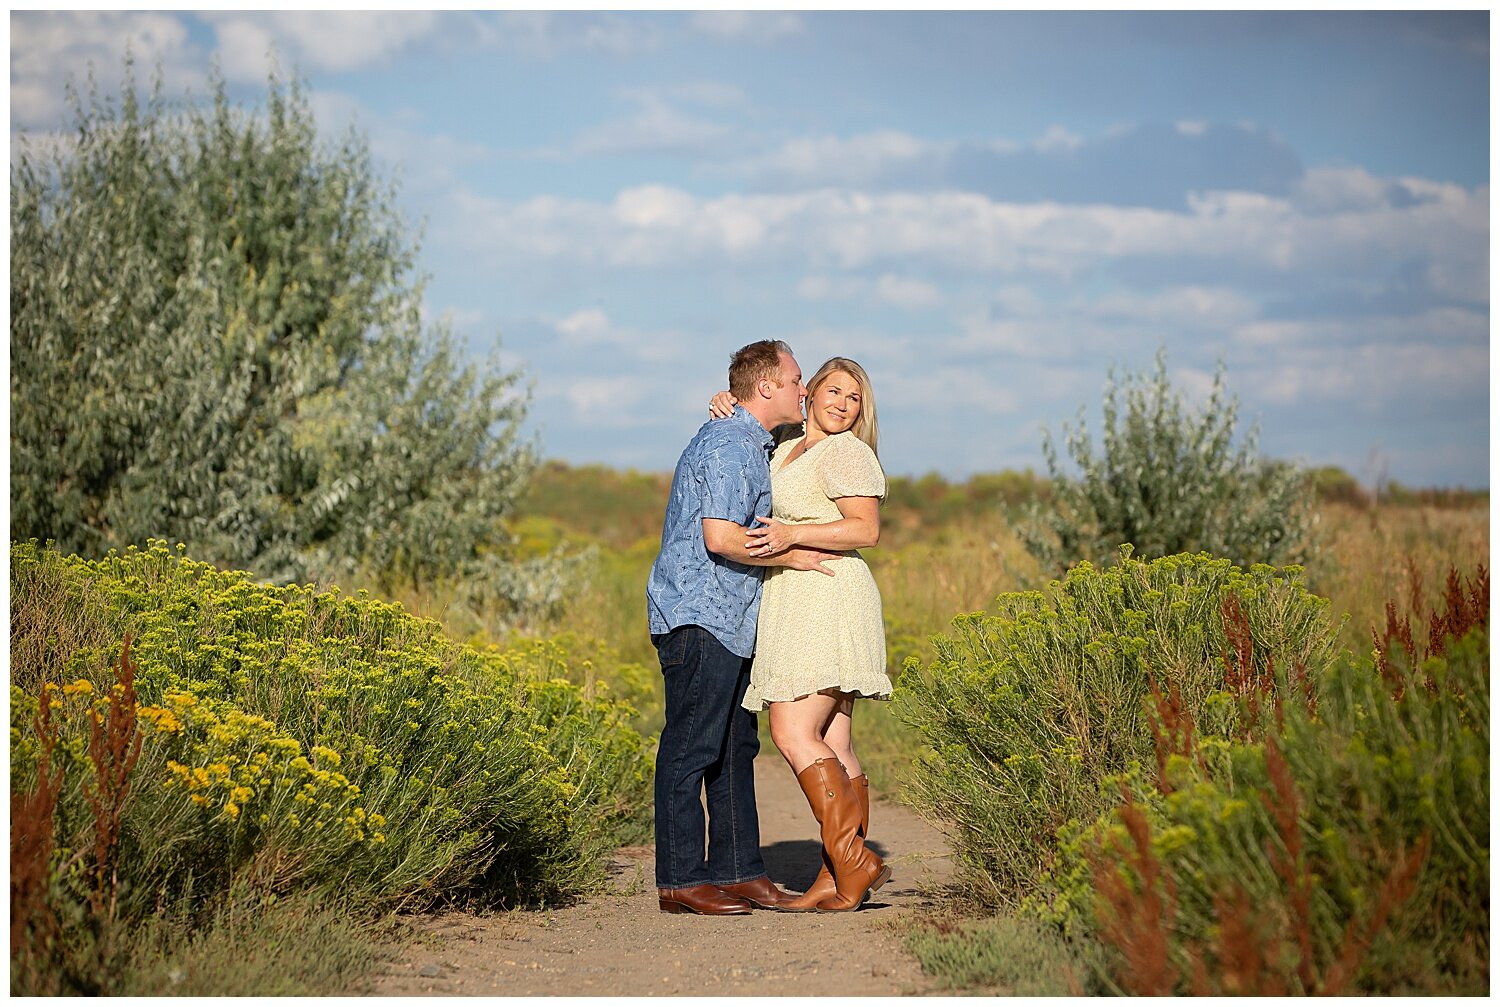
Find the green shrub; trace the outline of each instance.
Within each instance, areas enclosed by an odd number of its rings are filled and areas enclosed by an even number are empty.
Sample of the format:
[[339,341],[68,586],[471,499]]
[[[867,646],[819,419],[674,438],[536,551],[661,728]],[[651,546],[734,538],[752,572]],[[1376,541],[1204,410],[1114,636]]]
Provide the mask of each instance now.
[[1027,919],[1002,915],[983,919],[952,921],[936,918],[923,920],[905,936],[905,946],[920,962],[924,972],[934,977],[943,988],[970,993],[986,989],[1005,996],[1059,996],[1097,994],[1101,951],[1089,938],[1071,941],[1064,939],[1056,930]]
[[[1113,935],[1115,973],[1126,993],[1167,992],[1163,977],[1180,993],[1479,995],[1488,992],[1489,910],[1489,657],[1487,633],[1478,628],[1439,657],[1417,664],[1399,650],[1385,658],[1384,674],[1370,658],[1342,660],[1320,681],[1314,703],[1287,702],[1267,737],[1248,740],[1202,736],[1166,781],[1139,779],[1125,821],[1135,814],[1137,834],[1129,837],[1113,811],[1068,845],[1079,890],[1072,902],[1098,931]],[[1150,890],[1164,902],[1162,913],[1141,912],[1142,893]],[[1149,873],[1160,878],[1143,888],[1141,878]],[[1108,897],[1090,898],[1096,886]],[[1244,907],[1254,907],[1252,927]]]
[[223,78],[210,81],[211,99],[204,107],[169,103],[157,88],[140,101],[128,60],[118,106],[89,91],[66,96],[74,114],[66,143],[18,141],[11,169],[11,537],[54,538],[64,550],[95,557],[155,535],[188,542],[194,556],[279,581],[371,571],[387,587],[455,575],[523,617],[551,599],[530,592],[542,578],[515,575],[505,525],[536,458],[522,431],[528,398],[519,375],[491,363],[470,364],[444,324],[424,322],[418,249],[360,134],[320,137],[305,90],[270,78],[260,108],[236,108]]
[[969,896],[988,906],[1030,905],[1066,918],[1068,906],[1053,904],[1066,894],[1051,873],[1057,865],[1061,830],[1071,822],[1090,823],[1119,800],[1110,778],[1154,759],[1153,734],[1147,711],[1153,677],[1163,691],[1176,689],[1197,723],[1227,727],[1238,715],[1234,698],[1226,688],[1226,657],[1232,650],[1221,611],[1227,597],[1237,598],[1248,620],[1260,672],[1268,665],[1318,674],[1333,660],[1336,631],[1326,616],[1326,603],[1303,589],[1297,568],[1252,567],[1248,572],[1208,555],[1168,557],[1144,563],[1123,550],[1119,564],[1101,571],[1084,562],[1051,588],[1051,597],[1031,591],[999,596],[995,614],[973,613],[955,618],[950,636],[933,638],[936,656],[926,669],[909,661],[893,696],[898,715],[920,733],[925,746],[904,792],[915,808],[946,828]]
[[1097,457],[1080,411],[1077,428],[1064,427],[1065,445],[1078,471],[1076,476],[1064,472],[1049,432],[1043,446],[1052,487],[1052,500],[1034,505],[1021,532],[1028,547],[1045,566],[1059,571],[1079,560],[1110,562],[1121,544],[1131,544],[1137,554],[1149,558],[1202,550],[1242,565],[1295,562],[1305,544],[1313,489],[1306,473],[1294,465],[1259,458],[1255,428],[1236,448],[1233,443],[1237,402],[1226,398],[1221,365],[1208,401],[1195,416],[1168,381],[1164,351],[1160,352],[1152,376],[1128,373],[1117,383],[1112,372],[1103,400],[1103,439]]
[[101,757],[88,746],[90,713],[121,707],[111,670],[127,631],[133,638],[135,713],[143,745],[130,777],[117,851],[119,916],[144,915],[153,905],[217,897],[232,890],[326,894],[369,909],[411,908],[461,896],[487,905],[555,899],[590,889],[603,880],[601,855],[618,843],[639,838],[650,807],[650,743],[629,725],[636,712],[601,686],[586,690],[552,674],[565,656],[536,642],[513,653],[456,644],[397,606],[298,585],[271,588],[173,553],[162,543],[89,562],[28,543],[12,546],[12,791],[28,793],[36,781],[38,695],[45,695],[60,736],[50,758],[65,771],[55,816],[58,885],[77,902],[92,885],[88,855],[97,816],[88,799]]

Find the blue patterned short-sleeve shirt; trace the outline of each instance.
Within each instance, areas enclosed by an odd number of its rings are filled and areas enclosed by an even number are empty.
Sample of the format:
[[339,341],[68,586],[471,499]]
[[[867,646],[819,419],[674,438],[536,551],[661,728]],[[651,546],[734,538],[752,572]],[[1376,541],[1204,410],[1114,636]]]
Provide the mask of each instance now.
[[747,659],[753,655],[763,569],[733,562],[706,550],[702,524],[704,518],[721,519],[750,527],[756,515],[770,515],[771,493],[767,454],[773,443],[770,433],[742,407],[736,406],[732,417],[705,423],[683,451],[675,470],[665,516],[660,553],[652,566],[647,587],[649,630],[655,636],[685,625],[697,625],[711,632],[730,652]]

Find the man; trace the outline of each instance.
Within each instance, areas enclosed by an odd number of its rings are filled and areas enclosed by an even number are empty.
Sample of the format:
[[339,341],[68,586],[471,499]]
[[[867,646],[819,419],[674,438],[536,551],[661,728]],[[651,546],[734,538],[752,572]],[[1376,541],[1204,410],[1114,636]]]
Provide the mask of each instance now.
[[[665,679],[666,721],[659,742],[655,786],[656,878],[661,912],[736,916],[792,899],[767,878],[760,847],[752,764],[759,748],[755,714],[739,706],[748,684],[764,566],[780,565],[832,574],[821,562],[836,554],[795,548],[772,558],[749,554],[746,532],[758,515],[770,515],[769,431],[780,424],[799,422],[805,389],[797,362],[785,342],[767,340],[744,346],[730,359],[729,386],[738,403],[731,417],[705,423],[683,452],[675,470],[663,528],[662,544],[647,584],[649,626]],[[708,841],[705,860],[702,792],[707,789]]]

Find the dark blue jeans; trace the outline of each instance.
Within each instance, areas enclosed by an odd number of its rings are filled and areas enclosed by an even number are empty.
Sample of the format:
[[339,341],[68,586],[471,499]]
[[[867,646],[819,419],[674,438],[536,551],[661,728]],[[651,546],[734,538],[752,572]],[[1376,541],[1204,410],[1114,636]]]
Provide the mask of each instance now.
[[[691,624],[654,637],[665,682],[665,725],[660,736],[655,782],[656,879],[658,887],[682,888],[706,883],[731,885],[766,875],[760,847],[753,764],[759,748],[756,714],[739,706],[749,682],[750,661],[732,654],[707,630]],[[707,789],[707,858],[704,849],[705,826],[700,795]]]

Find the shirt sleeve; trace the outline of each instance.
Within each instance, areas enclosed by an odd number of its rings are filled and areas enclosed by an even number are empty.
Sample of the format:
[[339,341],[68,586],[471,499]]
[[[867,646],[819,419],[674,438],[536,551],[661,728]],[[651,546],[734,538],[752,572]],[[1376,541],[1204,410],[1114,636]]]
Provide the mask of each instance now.
[[708,447],[702,458],[699,471],[699,488],[701,500],[701,517],[731,521],[743,525],[753,521],[755,505],[760,496],[760,489],[752,475],[752,464],[758,463],[764,468],[764,460],[753,458],[748,445],[739,441],[727,440]]
[[836,436],[824,453],[820,470],[823,490],[830,499],[853,496],[877,497],[884,500],[886,492],[886,480],[876,455],[864,442],[851,434]]

